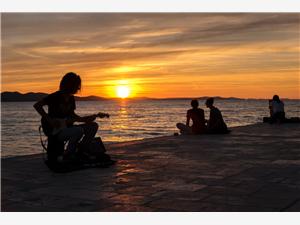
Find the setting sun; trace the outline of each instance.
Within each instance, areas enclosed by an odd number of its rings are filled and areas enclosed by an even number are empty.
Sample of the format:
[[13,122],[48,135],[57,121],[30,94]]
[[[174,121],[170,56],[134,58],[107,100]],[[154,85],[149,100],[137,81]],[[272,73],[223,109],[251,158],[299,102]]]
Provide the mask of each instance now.
[[[3,15],[1,22],[3,54],[2,60],[1,91],[36,92],[50,93],[57,90],[57,83],[62,75],[70,70],[81,75],[83,88],[80,94],[84,96],[94,95],[105,98],[179,98],[209,96],[248,98],[269,98],[276,93],[285,98],[299,99],[299,15],[291,13],[251,13],[221,14],[215,13],[167,14],[117,13],[74,14],[53,13],[43,15],[32,13],[8,13]],[[256,30],[248,24],[257,24]],[[182,21],[188,21],[188,25]],[[72,34],[76,31],[76,37]]]
[[117,96],[121,98],[127,98],[129,96],[130,90],[128,86],[118,86],[117,89]]

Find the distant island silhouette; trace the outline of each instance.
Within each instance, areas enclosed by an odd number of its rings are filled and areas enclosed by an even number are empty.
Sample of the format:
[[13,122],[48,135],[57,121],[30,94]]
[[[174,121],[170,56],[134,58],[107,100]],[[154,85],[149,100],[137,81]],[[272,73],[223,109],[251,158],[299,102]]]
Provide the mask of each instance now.
[[[43,98],[49,94],[45,93],[39,92],[35,93],[34,92],[24,93],[25,94],[16,91],[14,92],[8,92],[6,91],[1,93],[1,102],[26,102],[37,101]],[[138,97],[130,98],[128,99],[141,100],[147,100],[145,99],[152,100],[188,100],[196,98],[196,99],[203,100],[207,99],[208,97],[212,97],[216,99],[223,100],[244,100],[248,99],[259,100],[261,99],[249,98],[225,97],[215,96],[203,96],[201,97],[193,97],[171,98],[158,98]],[[108,98],[91,95],[89,96],[84,96],[80,97],[75,95],[75,99],[78,101],[101,101],[115,99],[120,99],[118,98]],[[291,100],[300,100],[298,99],[288,99]]]
[[[2,92],[1,95],[1,102],[22,102],[33,101],[37,101],[47,96],[49,94],[40,92],[36,93],[32,92],[22,94],[22,93],[15,91],[17,92]],[[90,96],[80,97],[76,96],[75,99],[81,101],[94,101],[104,100],[107,98],[104,98],[96,96]]]

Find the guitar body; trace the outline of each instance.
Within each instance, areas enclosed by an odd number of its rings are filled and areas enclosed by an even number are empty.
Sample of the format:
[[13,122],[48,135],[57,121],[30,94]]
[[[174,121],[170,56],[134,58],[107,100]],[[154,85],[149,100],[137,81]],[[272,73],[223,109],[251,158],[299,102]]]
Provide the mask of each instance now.
[[[53,136],[57,134],[63,129],[67,127],[67,118],[52,118],[59,122],[57,126],[56,127],[52,127],[52,125],[48,123],[48,122],[43,116],[41,120],[41,121],[43,132],[44,132],[46,136]],[[96,117],[104,118],[105,117],[109,118],[109,114],[105,113],[100,113],[96,114]],[[72,123],[72,125],[74,121],[75,122],[74,120]]]
[[63,129],[67,127],[66,123],[66,119],[59,119],[55,118],[61,123],[58,124],[60,125],[56,127],[52,127],[45,118],[42,117],[41,121],[43,132],[44,132],[46,136],[53,136],[57,134]]
[[52,126],[48,123],[44,117],[41,118],[41,123],[43,131],[46,136],[51,136],[52,130]]

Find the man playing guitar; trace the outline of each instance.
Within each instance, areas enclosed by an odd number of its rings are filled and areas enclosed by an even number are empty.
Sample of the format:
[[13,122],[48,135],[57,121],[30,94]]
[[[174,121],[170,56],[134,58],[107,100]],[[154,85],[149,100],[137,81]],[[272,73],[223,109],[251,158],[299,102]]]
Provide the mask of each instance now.
[[[74,112],[76,108],[74,95],[81,89],[81,80],[80,76],[72,72],[68,72],[61,80],[59,90],[49,95],[43,99],[34,104],[34,107],[37,111],[42,117],[42,126],[44,131],[47,136],[54,135],[61,141],[68,141],[68,145],[64,155],[71,155],[76,152],[78,143],[84,147],[88,147],[89,143],[92,141],[96,134],[98,129],[98,125],[95,121],[96,117],[104,118],[105,117],[109,117],[109,115],[105,113],[100,113],[88,116],[81,117]],[[48,105],[48,113],[46,113],[42,106]],[[74,122],[81,122],[84,124],[75,125],[74,126]]]

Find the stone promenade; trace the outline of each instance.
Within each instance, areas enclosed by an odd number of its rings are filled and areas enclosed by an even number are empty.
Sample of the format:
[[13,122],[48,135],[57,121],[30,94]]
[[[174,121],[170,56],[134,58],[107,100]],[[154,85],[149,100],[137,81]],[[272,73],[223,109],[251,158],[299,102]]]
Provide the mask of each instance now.
[[233,128],[230,135],[174,136],[115,144],[108,146],[108,151],[118,162],[115,166],[105,169],[96,168],[77,171],[65,174],[56,174],[48,170],[44,164],[41,155],[33,155],[2,159],[1,194],[1,211],[198,211],[296,211],[300,211],[300,124],[285,124],[279,125],[257,124],[248,126]]

